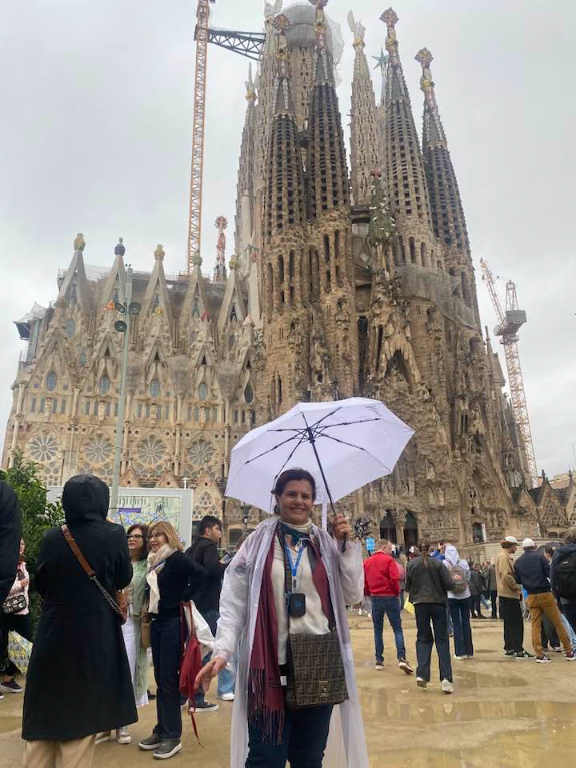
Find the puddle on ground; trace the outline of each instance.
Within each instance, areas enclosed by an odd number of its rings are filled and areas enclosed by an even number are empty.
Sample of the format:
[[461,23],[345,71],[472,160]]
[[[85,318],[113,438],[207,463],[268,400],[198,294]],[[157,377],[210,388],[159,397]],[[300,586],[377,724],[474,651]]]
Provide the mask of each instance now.
[[384,756],[370,758],[370,768],[415,768],[541,768],[546,763],[557,768],[566,768],[574,764],[574,740],[576,736],[575,726],[564,725],[559,727],[525,733],[511,733],[493,738],[479,749],[467,749],[450,750],[447,745],[443,750],[436,742],[427,749],[414,749],[387,751]]
[[457,697],[444,696],[438,699],[439,686],[431,686],[429,691],[423,691],[418,701],[406,700],[399,691],[391,697],[386,691],[362,691],[363,712],[367,720],[382,718],[384,722],[397,721],[402,724],[421,722],[426,725],[436,723],[470,723],[477,720],[529,720],[534,726],[544,722],[571,724],[576,722],[576,704],[568,704],[553,702],[528,700],[520,701],[459,701]]
[[467,669],[463,669],[461,666],[453,667],[454,679],[455,686],[461,686],[465,689],[480,689],[501,687],[505,686],[506,688],[523,687],[529,685],[529,681],[523,678],[509,674],[499,676],[495,675],[478,673]]

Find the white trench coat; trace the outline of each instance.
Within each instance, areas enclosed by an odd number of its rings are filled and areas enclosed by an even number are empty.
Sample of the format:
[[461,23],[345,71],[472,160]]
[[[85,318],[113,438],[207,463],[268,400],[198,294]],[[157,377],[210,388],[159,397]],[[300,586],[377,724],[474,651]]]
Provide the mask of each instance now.
[[[232,663],[239,645],[239,657],[231,731],[231,768],[244,768],[248,753],[247,683],[264,567],[278,521],[276,516],[262,522],[246,541],[226,571],[220,601],[220,615],[213,657],[221,657]],[[358,604],[364,597],[364,576],[360,543],[348,541],[346,553],[342,554],[334,539],[314,525],[311,530],[318,539],[328,577],[331,597],[344,665],[349,699],[334,708],[324,763],[325,768],[368,768],[368,758],[361,709],[356,685],[352,650],[346,609],[346,605]]]

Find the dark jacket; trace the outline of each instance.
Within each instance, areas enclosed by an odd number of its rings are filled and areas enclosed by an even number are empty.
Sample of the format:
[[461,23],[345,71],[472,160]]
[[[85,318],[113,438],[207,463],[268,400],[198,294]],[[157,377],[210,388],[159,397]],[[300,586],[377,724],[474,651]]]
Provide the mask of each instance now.
[[[41,543],[36,574],[36,586],[44,601],[29,666],[24,703],[22,737],[27,740],[71,740],[135,723],[137,719],[131,676],[120,624],[117,617],[98,589],[82,569],[58,527],[46,532]],[[65,485],[62,499],[67,524],[81,551],[106,589],[112,594],[131,583],[132,569],[125,532],[121,526],[106,521],[109,501],[109,488],[95,476],[80,475],[70,479]]]
[[565,544],[559,547],[555,550],[550,568],[550,575],[552,591],[553,591],[557,598],[560,598],[561,604],[565,604],[572,602],[566,598],[561,598],[557,591],[557,586],[555,582],[555,567],[561,559],[569,553],[576,551],[576,543],[571,543],[569,544]]
[[399,566],[392,556],[382,551],[378,551],[364,561],[365,585],[365,594],[372,596],[398,597],[400,593],[400,573]]
[[206,572],[202,580],[191,589],[189,593],[190,599],[194,600],[196,606],[202,614],[219,610],[219,602],[223,576],[226,566],[220,562],[217,545],[204,536],[197,536],[185,554],[192,561],[202,566]]
[[5,481],[0,481],[0,605],[4,602],[15,580],[19,555],[19,548],[21,536],[21,520],[17,496],[13,489]]
[[481,573],[475,569],[471,569],[468,574],[468,582],[471,595],[476,597],[481,595],[484,588],[484,584]]
[[496,568],[495,564],[491,564],[489,568],[488,577],[488,587],[491,592],[497,592],[497,587]]
[[406,580],[406,590],[409,594],[410,602],[415,605],[422,603],[432,603],[447,604],[447,592],[452,590],[455,586],[448,569],[444,566],[442,561],[429,556],[425,557],[421,555],[408,564]]
[[186,597],[189,589],[193,594],[201,585],[205,578],[206,571],[196,562],[192,562],[180,551],[175,551],[166,561],[164,566],[158,575],[158,586],[160,597],[158,608],[158,619],[166,618],[180,615],[180,601]]
[[549,579],[550,571],[550,566],[545,556],[536,550],[528,550],[514,562],[514,572],[516,581],[522,585],[528,594],[532,594],[545,593],[551,591],[551,587]]

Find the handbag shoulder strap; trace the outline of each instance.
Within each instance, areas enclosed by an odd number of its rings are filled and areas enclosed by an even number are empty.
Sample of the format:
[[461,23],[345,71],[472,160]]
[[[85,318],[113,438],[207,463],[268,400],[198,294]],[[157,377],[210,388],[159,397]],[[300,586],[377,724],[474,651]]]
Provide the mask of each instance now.
[[62,532],[70,548],[85,572],[90,579],[94,579],[95,572],[83,555],[78,546],[67,525],[65,524],[61,526]]
[[123,617],[122,611],[116,601],[101,583],[97,577],[96,573],[85,558],[78,546],[67,525],[65,524],[61,526],[61,530],[67,543],[88,577],[96,586],[99,590],[108,604],[118,616]]

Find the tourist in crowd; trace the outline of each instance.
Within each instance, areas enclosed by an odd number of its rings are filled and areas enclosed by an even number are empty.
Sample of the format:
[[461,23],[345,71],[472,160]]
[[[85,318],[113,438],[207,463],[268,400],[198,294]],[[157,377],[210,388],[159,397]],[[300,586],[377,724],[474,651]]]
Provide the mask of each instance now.
[[481,602],[482,592],[484,588],[484,584],[478,564],[471,563],[467,576],[470,593],[470,611],[472,618],[483,619],[485,618],[481,611]]
[[387,617],[394,633],[398,664],[400,669],[407,674],[412,674],[413,670],[406,658],[406,652],[400,612],[401,608],[399,599],[400,593],[400,575],[399,567],[396,561],[391,555],[392,545],[387,539],[381,539],[378,544],[378,549],[373,556],[364,560],[365,588],[365,594],[371,598],[371,611],[374,628],[375,654],[375,670],[382,670],[384,666],[384,650],[383,635],[384,617]]
[[150,737],[139,742],[139,749],[153,752],[156,759],[167,759],[181,751],[182,720],[179,687],[179,667],[181,656],[181,621],[180,604],[189,586],[194,590],[205,576],[205,570],[197,563],[193,562],[185,556],[177,533],[170,523],[162,521],[150,525],[148,536],[150,550],[147,563],[147,582],[149,589],[149,612],[152,616],[151,633],[151,644],[155,678],[157,686],[156,698],[157,722]]
[[518,543],[515,537],[508,536],[501,543],[501,551],[496,560],[495,567],[500,616],[504,623],[504,651],[506,656],[519,658],[519,659],[534,658],[533,655],[524,650],[523,644],[524,630],[524,622],[521,604],[522,600],[522,590],[520,585],[516,580],[514,570],[514,562],[512,556],[516,551]]
[[[192,561],[197,563],[204,568],[205,574],[194,591],[189,595],[208,624],[212,633],[216,635],[219,612],[219,604],[222,581],[227,564],[220,561],[218,547],[222,535],[221,522],[217,517],[210,515],[205,515],[199,523],[198,534],[185,554]],[[219,674],[217,694],[218,698],[227,701],[234,701],[234,676],[230,670],[225,669]],[[219,705],[205,701],[204,691],[200,690],[196,696],[194,709],[198,712],[208,712],[217,710]],[[203,664],[207,663],[211,657],[209,653],[203,660]]]
[[[95,583],[88,577],[60,528],[53,528],[44,534],[38,557],[35,585],[44,602],[38,624],[28,672],[24,703],[22,736],[26,741],[24,764],[30,768],[64,766],[71,768],[90,766],[97,733],[133,723],[137,718],[128,660],[118,616]],[[81,475],[72,478],[64,486],[62,501],[67,526],[81,553],[93,569],[102,587],[112,596],[130,583],[133,574],[124,528],[106,521],[109,503],[108,486],[95,476]]]
[[[20,552],[16,577],[6,600],[2,607],[2,617],[0,625],[0,659],[7,659],[9,632],[14,631],[22,637],[30,641],[32,640],[32,628],[29,611],[29,588],[30,580],[24,559],[25,543],[21,538],[20,545]],[[20,693],[24,690],[18,683],[15,678],[19,671],[9,658],[4,665],[3,675],[0,684],[0,693]]]
[[[206,685],[233,659],[240,642],[240,657],[232,722],[231,751],[231,768],[284,768],[288,759],[292,768],[318,768],[322,765],[329,734],[333,703],[319,703],[320,685],[312,687],[314,705],[303,708],[290,708],[286,704],[288,678],[294,680],[294,660],[289,665],[289,639],[304,634],[321,643],[337,636],[336,658],[331,653],[333,676],[331,683],[339,680],[338,693],[347,698],[339,705],[343,736],[337,732],[336,746],[347,768],[367,768],[368,760],[350,642],[346,605],[357,605],[363,597],[364,581],[360,544],[349,540],[342,546],[352,532],[344,516],[338,515],[332,520],[333,537],[313,525],[310,518],[316,494],[315,480],[307,470],[290,468],[278,476],[274,490],[279,517],[263,521],[245,543],[226,571],[220,604],[220,619],[213,657],[198,676],[198,683]],[[296,669],[298,675],[309,671],[313,679],[315,670]],[[326,764],[332,766],[331,758],[327,753]],[[342,662],[345,674],[345,687],[342,678]]]
[[[17,496],[13,489],[5,482],[0,479],[0,676],[8,669],[7,643],[3,638],[8,637],[4,630],[2,605],[13,586],[17,571],[17,565],[19,557],[19,544],[21,533],[21,522]],[[0,700],[5,697],[0,691]]]
[[554,627],[565,652],[566,659],[570,661],[576,660],[568,634],[562,622],[561,615],[551,590],[550,581],[550,566],[544,555],[538,552],[534,541],[527,537],[522,544],[524,554],[515,561],[514,570],[516,581],[523,586],[527,593],[527,603],[530,613],[532,629],[532,640],[537,663],[547,663],[551,660],[543,652],[541,633],[541,625],[542,615],[546,615]]
[[[548,645],[553,652],[560,653],[562,652],[561,644],[556,631],[553,625],[550,621],[547,616],[543,614],[542,619],[541,637],[543,650],[548,651]],[[552,545],[547,545],[543,551],[544,556],[549,564],[551,564],[556,547]],[[561,612],[561,617],[568,633],[572,645],[572,638],[570,630],[570,625],[566,626],[566,620]]]
[[13,489],[4,481],[0,479],[0,606],[2,605],[13,585],[17,570],[17,565],[19,557],[19,550],[21,535],[21,522],[17,496]]
[[401,610],[403,610],[405,605],[406,575],[406,570],[408,562],[406,557],[404,553],[399,549],[396,556],[396,561],[399,568],[400,574],[400,595],[399,597]]
[[420,545],[421,555],[410,562],[407,569],[406,586],[410,601],[415,607],[417,634],[416,648],[417,658],[416,682],[419,687],[426,688],[430,681],[432,648],[435,643],[439,661],[440,677],[442,690],[447,694],[453,693],[453,681],[448,634],[447,611],[447,594],[454,586],[449,570],[443,566],[442,561],[430,555],[431,545],[429,541],[423,541]]
[[[146,590],[147,586],[146,578],[148,547],[148,526],[144,524],[135,524],[128,527],[127,538],[133,571],[132,581],[125,591],[128,604],[128,613],[126,623],[122,626],[122,630],[129,662],[137,709],[148,705],[147,684],[148,663],[147,648],[142,645],[142,617],[147,608]],[[131,736],[127,727],[116,729],[116,742],[123,745],[131,743]],[[111,740],[111,730],[98,735],[96,744]]]
[[466,560],[461,559],[455,546],[447,545],[445,549],[445,558],[442,564],[450,571],[454,585],[453,590],[448,592],[448,603],[453,625],[453,632],[455,653],[453,658],[460,660],[472,658],[474,653],[470,621],[471,601],[471,594],[467,581],[470,568]]
[[490,564],[488,572],[488,586],[491,605],[491,619],[498,619],[498,596],[496,572],[496,557],[493,557]]
[[572,628],[576,633],[576,527],[572,527],[566,534],[563,545],[557,548],[553,554],[551,569],[551,585],[554,593],[560,602],[563,612]]

